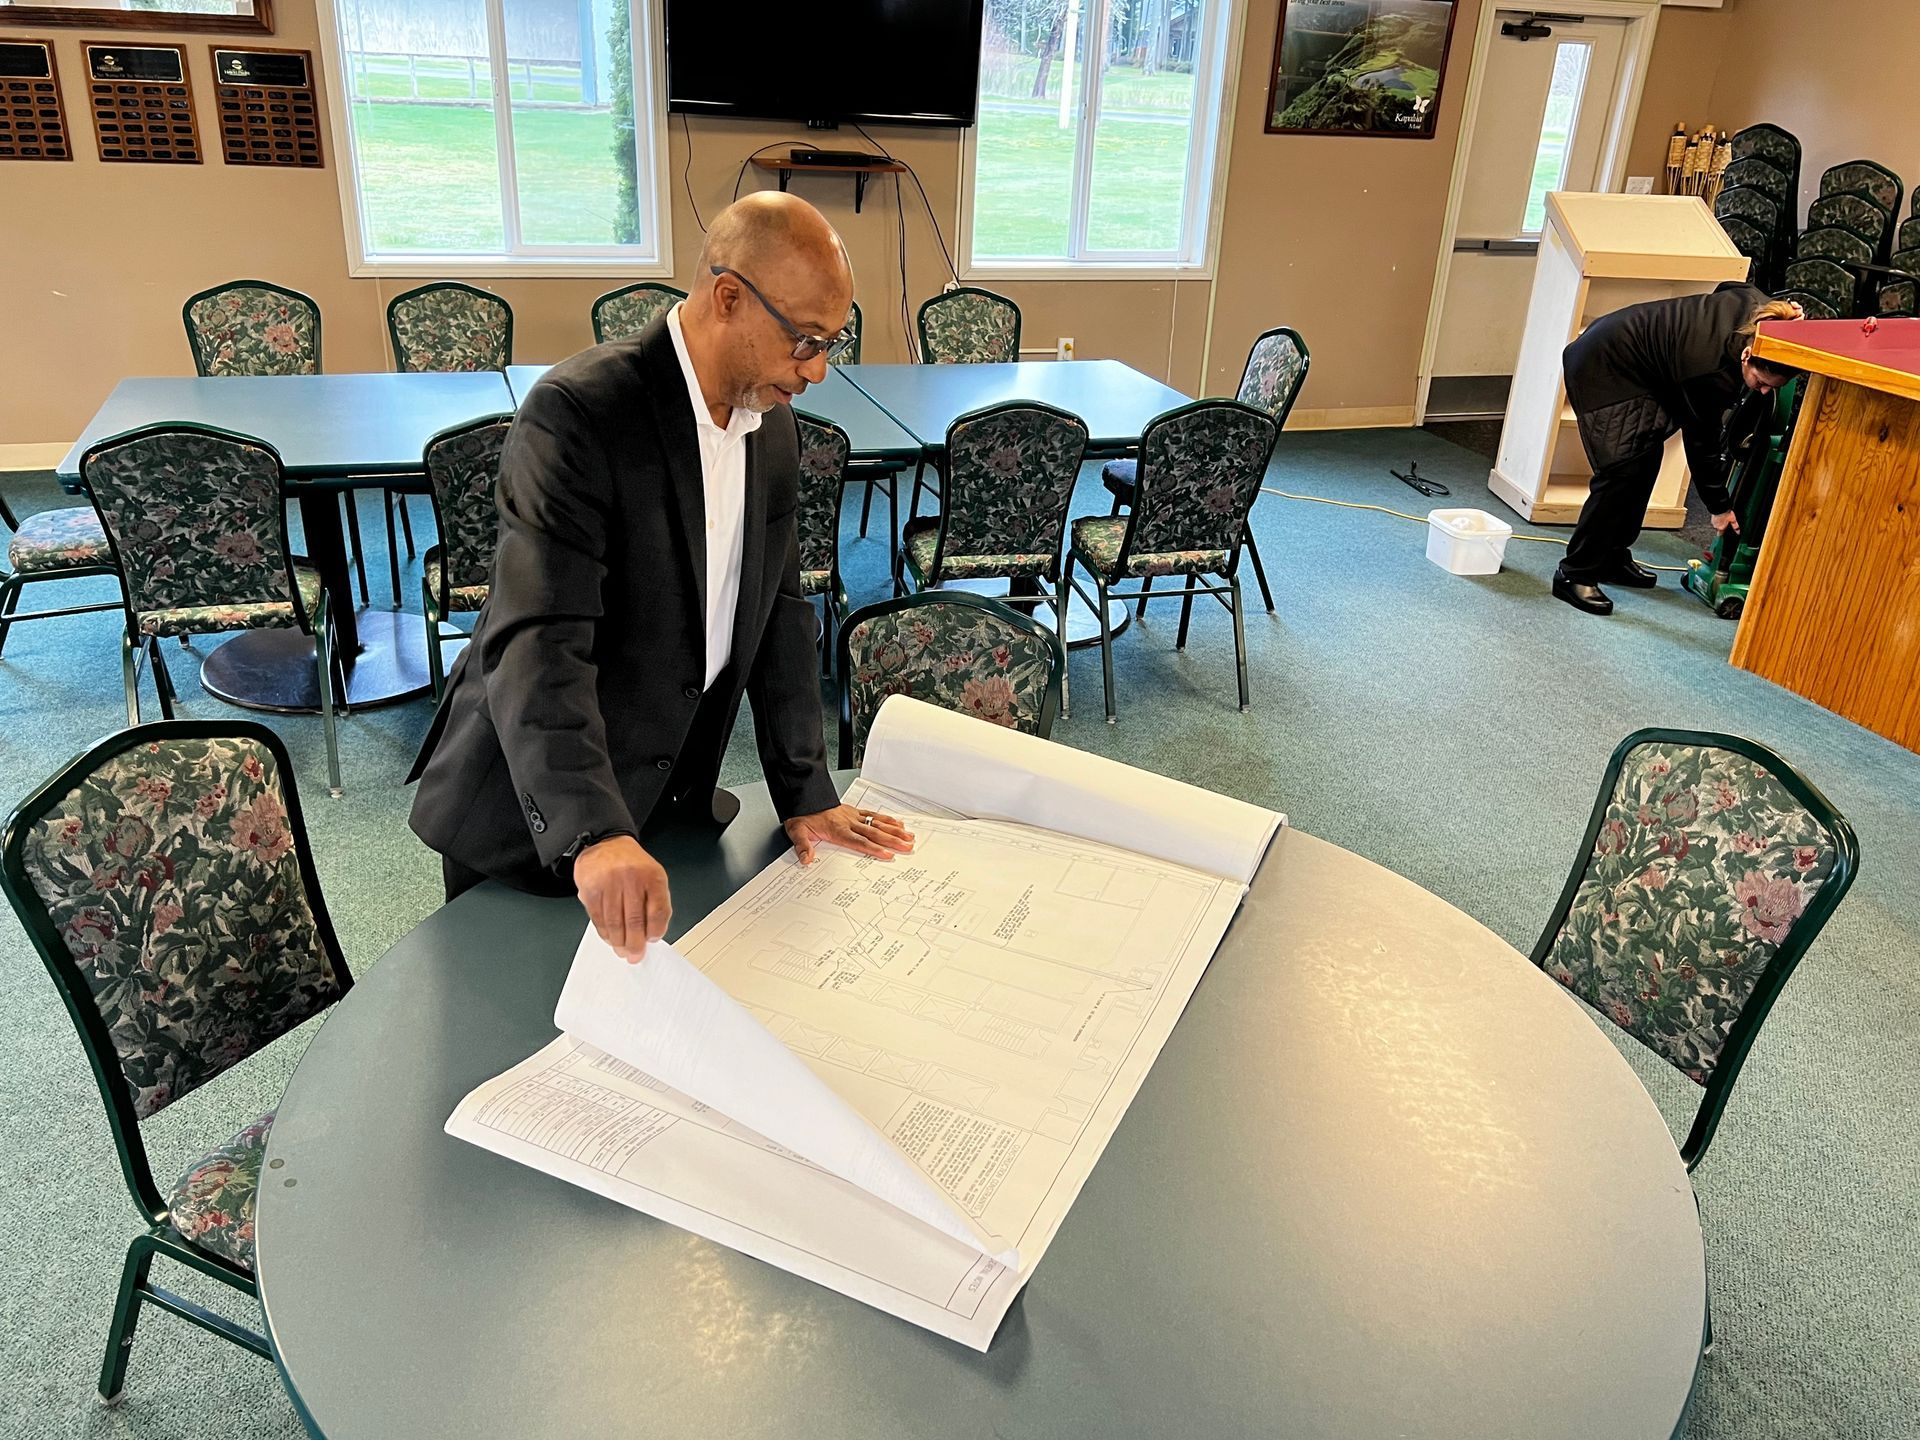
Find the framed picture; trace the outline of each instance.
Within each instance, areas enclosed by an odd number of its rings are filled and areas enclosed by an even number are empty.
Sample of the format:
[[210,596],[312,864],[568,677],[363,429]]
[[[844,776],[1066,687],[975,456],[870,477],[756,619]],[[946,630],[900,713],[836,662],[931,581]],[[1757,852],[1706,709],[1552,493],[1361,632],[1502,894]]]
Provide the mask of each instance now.
[[1456,9],[1455,0],[1282,0],[1266,124],[1267,133],[1358,135],[1429,139],[1435,134],[1443,73]]
[[91,29],[123,28],[174,31],[192,30],[272,33],[271,0],[113,0],[99,7],[77,0],[0,0],[0,25],[85,27]]

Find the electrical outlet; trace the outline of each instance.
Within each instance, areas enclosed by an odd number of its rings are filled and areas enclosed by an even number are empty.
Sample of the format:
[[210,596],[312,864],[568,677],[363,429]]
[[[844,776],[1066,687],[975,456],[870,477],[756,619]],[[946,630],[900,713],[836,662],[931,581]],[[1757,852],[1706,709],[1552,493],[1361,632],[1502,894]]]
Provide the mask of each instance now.
[[1056,359],[1062,361],[1070,361],[1074,359],[1075,351],[1075,340],[1071,337],[1061,337],[1057,340],[1056,353]]
[[1633,195],[1649,195],[1653,193],[1654,180],[1653,176],[1631,176],[1626,179],[1625,193]]

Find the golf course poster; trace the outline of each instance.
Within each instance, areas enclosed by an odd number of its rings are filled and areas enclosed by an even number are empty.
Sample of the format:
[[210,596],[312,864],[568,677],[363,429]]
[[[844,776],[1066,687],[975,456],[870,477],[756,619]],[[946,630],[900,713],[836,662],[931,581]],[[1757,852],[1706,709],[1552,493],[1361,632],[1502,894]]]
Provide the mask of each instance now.
[[1455,9],[1454,0],[1282,0],[1266,126],[1268,133],[1310,133],[1432,138],[1437,120],[1441,82]]

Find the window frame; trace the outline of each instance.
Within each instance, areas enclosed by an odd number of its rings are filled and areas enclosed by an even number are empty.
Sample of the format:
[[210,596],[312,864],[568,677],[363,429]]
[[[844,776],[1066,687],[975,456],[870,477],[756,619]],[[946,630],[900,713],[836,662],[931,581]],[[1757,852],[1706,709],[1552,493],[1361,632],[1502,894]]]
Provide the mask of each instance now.
[[[1210,157],[1208,184],[1189,186],[1181,226],[1189,244],[1185,256],[1170,257],[1162,253],[1099,251],[1076,258],[1051,257],[1034,259],[976,258],[973,252],[979,121],[965,131],[958,175],[958,271],[963,283],[988,282],[1161,279],[1212,280],[1217,262],[1248,7],[1247,0],[1219,0],[1220,9],[1202,42],[1203,54],[1219,53],[1219,81],[1211,110],[1212,126],[1201,125],[1208,107],[1196,106],[1188,163],[1198,154]],[[1087,174],[1069,210],[1069,230],[1085,236],[1086,212],[1093,184],[1092,125],[1086,122],[1097,114],[1103,86],[1095,65],[1077,101],[1083,119],[1076,136],[1075,171]],[[1082,0],[1098,16],[1106,12],[1111,0]]]
[[[340,200],[349,275],[356,278],[498,278],[551,276],[655,278],[674,274],[666,110],[663,0],[626,0],[630,7],[630,35],[647,39],[644,55],[635,44],[632,65],[638,193],[643,212],[651,205],[652,246],[516,246],[518,217],[517,158],[510,142],[510,119],[498,105],[492,107],[503,190],[502,221],[507,250],[496,252],[368,252],[359,189],[360,162],[354,138],[346,61],[335,0],[317,0],[326,100]],[[508,93],[499,83],[504,68],[505,0],[483,0],[495,94]],[[511,207],[503,199],[509,185],[515,198]]]

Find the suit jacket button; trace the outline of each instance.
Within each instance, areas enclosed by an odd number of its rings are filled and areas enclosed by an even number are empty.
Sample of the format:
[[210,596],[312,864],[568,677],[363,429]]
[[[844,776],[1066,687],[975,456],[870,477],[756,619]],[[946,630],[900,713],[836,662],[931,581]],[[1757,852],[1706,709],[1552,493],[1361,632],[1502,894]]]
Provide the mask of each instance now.
[[670,772],[673,766],[673,762],[669,759],[663,758],[656,761],[656,768],[663,772]]
[[702,693],[699,687],[690,685],[683,690],[685,698],[695,700],[699,699]]
[[546,822],[542,819],[536,817],[531,822],[530,828],[537,834],[545,833],[547,827]]

